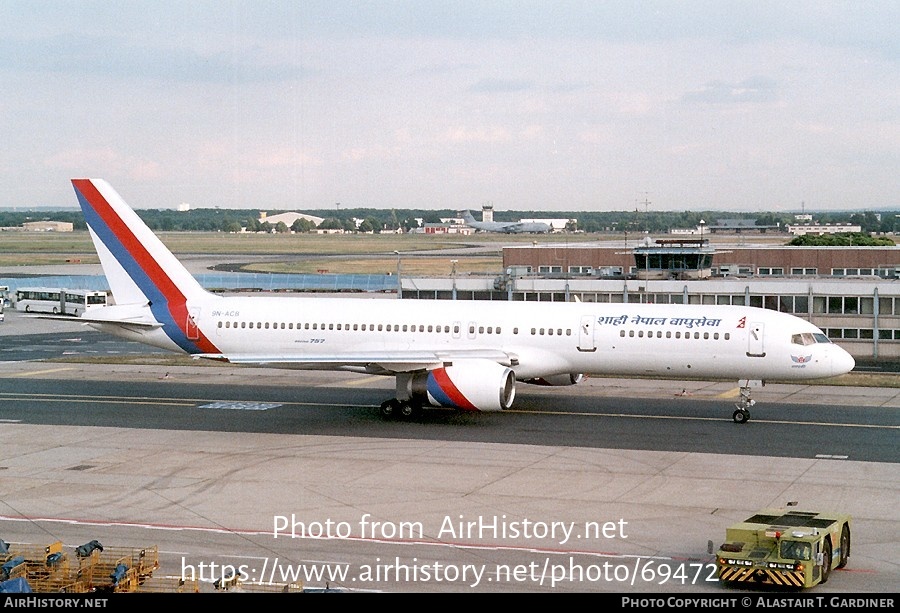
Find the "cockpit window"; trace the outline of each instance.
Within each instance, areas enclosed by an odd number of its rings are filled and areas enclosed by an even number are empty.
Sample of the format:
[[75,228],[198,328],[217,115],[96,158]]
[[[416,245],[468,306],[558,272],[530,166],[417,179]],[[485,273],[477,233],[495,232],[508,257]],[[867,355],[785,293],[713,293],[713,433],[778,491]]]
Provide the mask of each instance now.
[[829,343],[831,342],[825,334],[821,333],[799,333],[791,335],[791,343],[803,346],[819,343]]
[[811,552],[811,545],[806,542],[786,540],[782,540],[780,543],[780,550],[779,555],[781,559],[804,560],[810,560]]
[[791,343],[804,346],[814,344],[817,342],[812,333],[801,333],[792,335]]

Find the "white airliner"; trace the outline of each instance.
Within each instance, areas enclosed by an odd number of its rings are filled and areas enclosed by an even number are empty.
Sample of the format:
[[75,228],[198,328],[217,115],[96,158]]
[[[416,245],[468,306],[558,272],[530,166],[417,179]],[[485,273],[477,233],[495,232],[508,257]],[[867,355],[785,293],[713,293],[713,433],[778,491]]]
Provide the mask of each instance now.
[[489,232],[510,233],[547,233],[551,231],[550,225],[543,222],[525,222],[521,221],[515,222],[479,222],[475,220],[470,211],[466,210],[462,215],[465,224],[475,229]]
[[410,417],[425,405],[475,411],[497,411],[512,407],[517,382],[547,385],[576,385],[586,375],[639,376],[739,381],[742,394],[732,418],[740,424],[749,420],[750,388],[766,380],[811,380],[841,375],[854,369],[854,359],[810,322],[785,313],[744,306],[469,301],[373,300],[271,296],[219,296],[204,289],[105,180],[74,178],[73,184],[111,290],[113,302],[80,317],[92,326],[125,338],[202,358],[281,368],[340,370],[396,377],[396,395],[381,405],[382,415]]

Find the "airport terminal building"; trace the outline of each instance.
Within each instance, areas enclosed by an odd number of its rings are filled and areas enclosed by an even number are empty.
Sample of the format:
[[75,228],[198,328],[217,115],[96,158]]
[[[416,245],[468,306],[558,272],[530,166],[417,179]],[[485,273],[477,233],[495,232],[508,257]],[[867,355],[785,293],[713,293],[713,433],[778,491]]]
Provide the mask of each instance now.
[[551,244],[503,248],[504,274],[492,277],[454,277],[450,279],[401,278],[401,290],[403,299],[470,299],[526,301],[570,301],[618,303],[665,303],[750,305],[795,314],[822,328],[832,340],[848,350],[861,364],[900,361],[900,247],[845,247],[829,248],[708,245],[706,241],[685,241],[642,242],[635,245],[563,246]]

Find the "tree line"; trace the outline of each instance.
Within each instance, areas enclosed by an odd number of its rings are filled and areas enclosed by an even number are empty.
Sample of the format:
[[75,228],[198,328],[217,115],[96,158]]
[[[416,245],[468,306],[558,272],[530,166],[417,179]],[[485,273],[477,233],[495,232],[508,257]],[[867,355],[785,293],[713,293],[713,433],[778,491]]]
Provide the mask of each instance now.
[[[318,226],[305,219],[298,219],[290,228],[282,222],[274,224],[260,220],[260,209],[220,209],[178,210],[167,209],[140,209],[135,211],[153,231],[253,232],[307,232],[317,229],[339,229],[365,232],[408,231],[426,223],[440,223],[442,218],[457,218],[457,210],[385,209],[356,208],[337,211],[320,209],[304,210],[306,214],[324,219]],[[674,228],[697,228],[702,220],[707,228],[723,220],[752,220],[756,226],[781,227],[797,223],[791,213],[739,213],[723,211],[685,211],[681,212],[627,211],[495,211],[494,221],[516,221],[520,219],[570,219],[569,229],[589,233],[607,232],[620,233],[665,233]],[[868,212],[825,212],[813,214],[815,221],[821,224],[848,223],[861,226],[861,235],[900,233],[900,212]],[[15,227],[31,221],[60,221],[72,223],[75,229],[87,229],[81,211],[48,211],[0,211],[0,227]],[[284,212],[267,210],[269,216]],[[856,245],[861,237],[848,244]]]

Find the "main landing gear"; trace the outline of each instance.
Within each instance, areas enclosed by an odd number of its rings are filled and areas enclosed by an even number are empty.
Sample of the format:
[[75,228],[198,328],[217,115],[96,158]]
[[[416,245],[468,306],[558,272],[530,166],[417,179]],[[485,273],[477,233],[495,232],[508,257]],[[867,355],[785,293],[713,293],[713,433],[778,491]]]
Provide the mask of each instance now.
[[403,401],[393,398],[382,403],[380,407],[380,412],[383,417],[388,418],[392,418],[411,419],[417,416],[422,408],[418,404],[411,400]]
[[398,418],[406,420],[412,419],[418,416],[423,405],[423,395],[414,393],[414,373],[397,373],[395,380],[395,386],[396,392],[395,397],[385,401],[380,406],[380,412],[383,418]]
[[741,384],[740,391],[740,401],[735,403],[736,409],[733,414],[733,419],[735,423],[742,424],[747,422],[750,417],[750,408],[755,405],[756,401],[751,398],[751,381],[746,381]]

